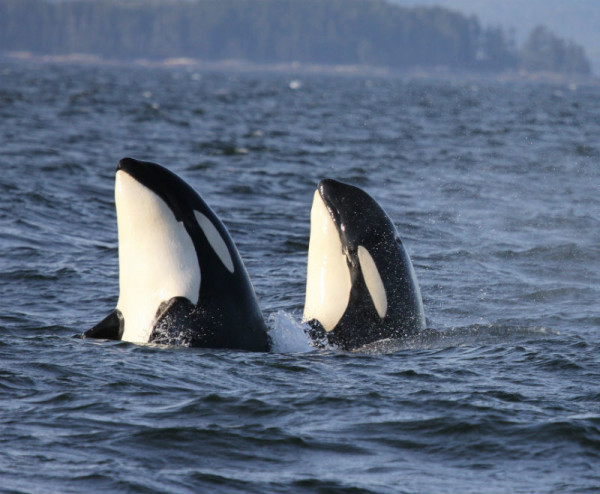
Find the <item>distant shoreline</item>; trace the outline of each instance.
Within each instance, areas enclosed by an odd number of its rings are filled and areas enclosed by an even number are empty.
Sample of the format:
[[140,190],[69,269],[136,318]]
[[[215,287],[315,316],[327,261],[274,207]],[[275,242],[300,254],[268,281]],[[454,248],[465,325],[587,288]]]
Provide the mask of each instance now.
[[501,72],[477,72],[459,71],[445,67],[417,67],[402,70],[385,67],[377,67],[361,65],[328,65],[296,62],[276,63],[256,63],[243,60],[231,60],[209,61],[184,57],[172,57],[160,60],[141,59],[129,60],[103,58],[94,54],[76,53],[60,55],[43,55],[25,51],[0,51],[0,60],[17,61],[45,64],[43,63],[119,66],[170,68],[192,68],[202,71],[218,71],[243,73],[266,72],[294,75],[312,74],[329,75],[346,75],[401,78],[423,80],[474,81],[483,81],[504,83],[511,82],[530,82],[561,85],[600,86],[600,77],[548,72],[505,71]]

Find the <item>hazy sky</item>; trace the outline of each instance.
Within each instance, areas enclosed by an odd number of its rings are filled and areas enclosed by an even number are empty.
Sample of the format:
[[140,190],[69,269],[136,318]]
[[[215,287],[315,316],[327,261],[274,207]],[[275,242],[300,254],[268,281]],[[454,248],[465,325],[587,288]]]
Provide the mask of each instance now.
[[518,41],[524,39],[532,28],[539,24],[543,24],[550,28],[556,34],[567,39],[571,39],[584,47],[596,74],[600,74],[600,0],[387,0],[393,3],[404,5],[440,5],[469,14],[476,14],[484,24],[499,24],[506,28],[515,27]]

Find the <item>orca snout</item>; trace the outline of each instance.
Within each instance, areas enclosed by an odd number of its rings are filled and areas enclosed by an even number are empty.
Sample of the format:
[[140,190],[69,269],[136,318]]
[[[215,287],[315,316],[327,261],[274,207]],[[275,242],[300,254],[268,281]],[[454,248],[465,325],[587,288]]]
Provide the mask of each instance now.
[[332,179],[327,178],[320,181],[317,187],[321,196],[325,198],[331,195],[335,194],[336,189],[338,189],[340,185],[344,185],[342,183]]
[[360,197],[364,192],[352,185],[341,182],[333,179],[328,178],[322,180],[317,187],[322,198],[328,202],[333,202],[340,203],[340,207],[344,203],[353,199],[356,197]]
[[128,157],[124,157],[118,162],[116,171],[117,175],[121,172],[126,173],[137,181],[154,191],[159,191],[168,187],[164,182],[168,180],[171,173],[159,165],[151,162],[143,161]]
[[141,165],[141,162],[135,159],[127,157],[124,157],[118,162],[116,170],[117,172],[120,171],[130,172]]

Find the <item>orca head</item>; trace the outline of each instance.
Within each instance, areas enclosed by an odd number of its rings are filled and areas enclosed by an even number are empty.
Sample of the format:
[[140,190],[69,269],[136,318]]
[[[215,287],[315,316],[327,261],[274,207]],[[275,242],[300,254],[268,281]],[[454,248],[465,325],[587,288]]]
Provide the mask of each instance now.
[[388,294],[385,283],[386,256],[401,243],[395,227],[380,205],[361,189],[332,179],[322,180],[315,193],[311,213],[311,227],[308,260],[306,298],[304,316],[305,321],[317,320],[327,332],[333,331],[346,312],[350,303],[353,288],[358,282],[363,283],[379,318],[383,321],[388,311]]
[[231,274],[239,267],[236,255],[232,255],[228,233],[215,215],[194,190],[178,176],[161,166],[153,163],[124,158],[119,162],[116,173],[115,196],[117,215],[119,250],[119,280],[120,290],[117,311],[122,319],[122,340],[145,343],[149,341],[155,324],[161,313],[175,299],[182,299],[194,306],[198,303],[203,276],[203,264],[219,264],[221,269]]

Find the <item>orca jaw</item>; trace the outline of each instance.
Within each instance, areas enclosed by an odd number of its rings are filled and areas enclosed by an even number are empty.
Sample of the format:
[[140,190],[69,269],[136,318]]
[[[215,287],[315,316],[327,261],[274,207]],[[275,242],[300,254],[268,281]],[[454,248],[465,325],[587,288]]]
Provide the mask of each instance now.
[[304,313],[304,320],[317,320],[327,332],[332,331],[337,325],[347,308],[352,284],[350,271],[348,267],[347,258],[339,233],[339,228],[318,191],[315,191],[311,213],[311,229],[308,256],[306,295]]
[[195,246],[185,226],[165,198],[165,194],[159,195],[151,187],[156,175],[145,163],[132,160],[122,160],[117,169],[115,188],[119,244],[119,277],[120,293],[117,308],[125,319],[122,340],[146,344],[150,339],[160,306],[176,297],[185,298],[193,304],[197,304],[200,290],[201,274]]

